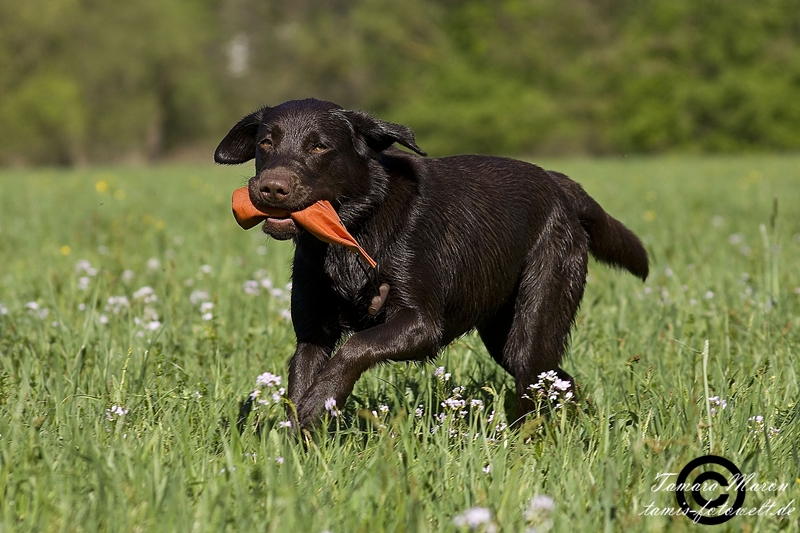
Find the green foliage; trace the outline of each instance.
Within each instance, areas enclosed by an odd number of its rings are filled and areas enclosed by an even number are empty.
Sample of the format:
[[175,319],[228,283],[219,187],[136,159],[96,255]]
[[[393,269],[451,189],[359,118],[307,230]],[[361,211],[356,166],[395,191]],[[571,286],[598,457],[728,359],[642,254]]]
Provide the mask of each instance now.
[[153,0],[133,0],[121,4],[83,0],[31,0],[0,5],[0,163],[74,163],[127,159],[156,159],[172,151],[198,146],[209,150],[237,118],[262,105],[310,96],[333,100],[347,107],[367,109],[416,129],[422,146],[436,155],[468,151],[541,154],[687,152],[790,151],[800,148],[800,13],[794,0],[662,0],[617,2],[577,0],[410,0],[403,2],[387,0],[272,2],[241,0],[166,3]]
[[[209,133],[209,114],[213,118],[216,95],[211,73],[206,66],[205,52],[212,29],[208,20],[208,7],[202,3],[167,3],[154,0],[137,0],[121,3],[69,0],[34,0],[23,3],[5,3],[0,9],[0,67],[0,119],[4,120],[0,134],[0,161],[48,164],[73,164],[91,160],[153,157],[182,143],[193,143]],[[191,135],[183,138],[191,126]]]
[[[283,386],[295,338],[285,315],[291,244],[269,240],[256,230],[242,232],[230,217],[229,192],[242,183],[244,170],[209,166],[0,172],[0,474],[0,531],[420,531],[458,531],[453,519],[473,505],[488,508],[500,531],[525,531],[531,524],[548,531],[698,531],[686,517],[644,516],[645,506],[676,507],[673,493],[651,491],[659,472],[678,472],[688,461],[711,451],[729,459],[762,482],[788,483],[786,491],[747,492],[746,507],[755,509],[772,499],[779,507],[800,499],[798,348],[800,344],[800,198],[798,157],[726,157],[548,161],[546,166],[570,173],[609,211],[641,236],[652,257],[652,273],[646,284],[594,262],[564,368],[576,377],[582,395],[578,404],[510,431],[504,401],[514,383],[491,359],[474,334],[460,339],[432,365],[390,364],[367,372],[328,429],[303,446],[282,426],[286,406],[269,398]],[[229,426],[264,371],[283,376],[283,383],[261,393],[270,403],[258,407],[241,436]],[[800,510],[787,517],[739,516],[715,531],[798,531]],[[552,497],[555,510],[524,513],[536,495]],[[718,396],[728,403],[711,416],[706,396]],[[709,341],[707,366],[701,352]],[[452,375],[435,374],[436,364]],[[749,419],[762,415],[763,427]]]
[[638,19],[627,25],[622,39],[623,57],[635,79],[634,83],[619,85],[621,96],[613,118],[621,123],[616,134],[616,141],[628,150],[655,151],[676,147],[689,149],[725,152],[769,148],[791,150],[800,146],[800,105],[794,96],[800,88],[800,56],[796,52],[800,16],[790,1],[775,0],[760,4],[756,11],[747,2],[671,2],[652,10],[643,9]]

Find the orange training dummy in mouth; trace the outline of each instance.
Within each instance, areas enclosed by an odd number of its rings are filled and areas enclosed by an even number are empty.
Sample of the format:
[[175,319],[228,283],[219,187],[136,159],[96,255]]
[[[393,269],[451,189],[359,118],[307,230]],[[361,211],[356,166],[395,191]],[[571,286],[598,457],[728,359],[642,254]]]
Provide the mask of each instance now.
[[233,191],[232,204],[233,214],[238,224],[245,230],[250,229],[268,218],[290,218],[295,222],[324,242],[343,246],[359,254],[371,267],[375,267],[376,263],[349,233],[342,223],[329,201],[319,201],[302,210],[294,212],[278,209],[269,209],[262,211],[255,207],[251,201],[247,187],[242,187]]

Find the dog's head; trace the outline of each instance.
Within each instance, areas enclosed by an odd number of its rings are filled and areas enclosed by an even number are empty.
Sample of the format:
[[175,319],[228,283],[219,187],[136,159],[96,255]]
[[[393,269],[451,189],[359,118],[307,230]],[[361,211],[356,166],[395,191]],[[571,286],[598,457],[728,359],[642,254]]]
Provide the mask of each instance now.
[[[215,162],[223,164],[240,164],[255,158],[255,176],[249,180],[249,191],[252,203],[259,208],[275,208],[291,212],[301,210],[320,200],[328,200],[337,206],[343,199],[352,200],[370,194],[369,162],[393,144],[398,143],[421,155],[426,155],[415,143],[413,132],[408,127],[378,120],[363,112],[345,110],[333,103],[311,99],[289,101],[275,107],[265,107],[245,117],[235,125],[220,143],[215,152]],[[298,229],[289,217],[266,219],[263,230],[276,239],[287,239],[297,235]]]

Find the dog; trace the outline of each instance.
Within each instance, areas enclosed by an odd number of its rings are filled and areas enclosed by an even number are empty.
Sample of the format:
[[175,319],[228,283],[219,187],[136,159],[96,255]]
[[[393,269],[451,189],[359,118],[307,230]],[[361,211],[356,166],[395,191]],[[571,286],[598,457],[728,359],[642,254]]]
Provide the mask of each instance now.
[[[573,386],[575,381],[560,366],[586,283],[588,255],[646,280],[649,266],[647,253],[636,235],[611,216],[574,181],[563,174],[510,158],[476,155],[426,158],[409,127],[380,120],[362,111],[347,110],[331,102],[305,98],[259,109],[240,120],[221,141],[213,156],[218,164],[240,164],[255,159],[255,175],[247,182],[251,202],[258,208],[297,212],[322,199],[331,202],[348,231],[378,263],[371,273],[350,250],[320,241],[289,218],[266,218],[262,232],[278,240],[293,239],[291,314],[298,344],[289,364],[288,395],[294,406],[300,430],[313,427],[333,400],[342,407],[360,376],[369,368],[390,361],[429,361],[456,338],[476,329],[493,359],[515,378],[519,414],[534,409],[529,388],[542,372],[553,371]],[[377,283],[389,291],[376,300]]]

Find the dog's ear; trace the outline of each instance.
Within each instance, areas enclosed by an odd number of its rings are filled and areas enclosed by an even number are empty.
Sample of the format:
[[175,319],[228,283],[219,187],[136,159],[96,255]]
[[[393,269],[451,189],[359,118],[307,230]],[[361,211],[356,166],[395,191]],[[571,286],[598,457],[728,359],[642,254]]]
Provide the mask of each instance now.
[[269,108],[265,107],[241,119],[229,132],[223,139],[215,150],[214,158],[215,162],[222,164],[238,164],[246,162],[255,157],[255,138],[264,113]]
[[347,120],[351,123],[357,135],[363,138],[366,146],[356,146],[361,156],[370,156],[364,148],[368,148],[377,153],[382,152],[396,142],[423,156],[427,155],[416,143],[412,129],[402,125],[386,122],[375,118],[361,111],[342,111]]

